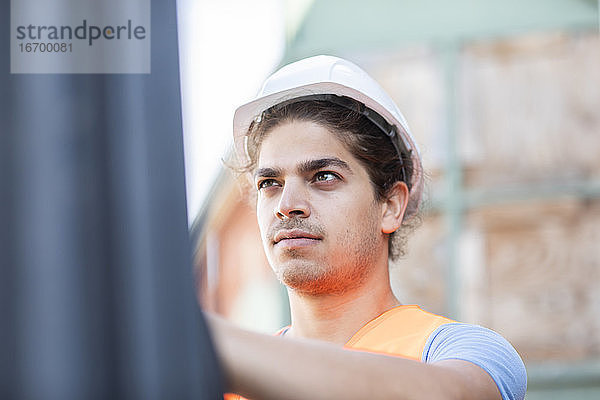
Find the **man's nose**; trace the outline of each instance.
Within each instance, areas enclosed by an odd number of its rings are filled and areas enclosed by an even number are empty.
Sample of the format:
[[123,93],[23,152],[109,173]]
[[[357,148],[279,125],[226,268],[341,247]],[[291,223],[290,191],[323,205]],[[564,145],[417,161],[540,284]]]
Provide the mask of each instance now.
[[281,192],[281,196],[277,205],[275,212],[277,218],[282,219],[295,217],[302,218],[307,218],[310,214],[310,204],[308,196],[307,189],[303,184],[304,183],[290,181],[285,184]]

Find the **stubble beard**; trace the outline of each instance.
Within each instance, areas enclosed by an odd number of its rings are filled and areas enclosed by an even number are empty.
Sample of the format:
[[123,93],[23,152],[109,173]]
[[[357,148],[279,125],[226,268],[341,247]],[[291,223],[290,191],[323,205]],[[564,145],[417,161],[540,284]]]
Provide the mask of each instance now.
[[379,249],[376,235],[377,231],[374,218],[368,218],[369,226],[349,227],[339,241],[339,245],[331,246],[337,248],[337,253],[322,254],[320,259],[309,258],[303,250],[290,249],[285,252],[285,261],[275,265],[274,260],[269,260],[279,281],[291,290],[300,295],[316,296],[321,295],[340,295],[359,287],[368,279],[369,275],[374,268]]

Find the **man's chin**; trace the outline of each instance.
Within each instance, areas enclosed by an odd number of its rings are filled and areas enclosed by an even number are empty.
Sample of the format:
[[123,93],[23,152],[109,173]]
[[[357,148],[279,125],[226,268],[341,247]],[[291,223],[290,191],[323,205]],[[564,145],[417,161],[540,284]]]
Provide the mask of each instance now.
[[299,258],[285,261],[279,264],[274,269],[279,281],[287,287],[295,291],[311,294],[315,294],[321,291],[325,283],[331,278],[330,273],[324,265],[307,259]]
[[279,270],[300,268],[300,269],[317,267],[322,264],[322,258],[311,249],[303,248],[276,248],[271,251],[268,258],[269,262],[275,272]]

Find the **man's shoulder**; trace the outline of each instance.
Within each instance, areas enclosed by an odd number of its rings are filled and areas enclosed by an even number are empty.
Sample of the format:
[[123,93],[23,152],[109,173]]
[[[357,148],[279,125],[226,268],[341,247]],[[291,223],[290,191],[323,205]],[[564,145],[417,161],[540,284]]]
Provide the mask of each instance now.
[[348,348],[401,356],[407,358],[421,360],[422,351],[429,337],[439,326],[454,322],[449,319],[426,311],[415,305],[402,305],[387,311],[369,322],[358,331],[346,344]]
[[478,325],[463,323],[450,323],[439,326],[429,338],[425,346],[423,354],[423,361],[429,363],[452,359],[457,359],[471,362],[486,371],[496,383],[503,399],[520,399],[524,397],[527,384],[526,370],[523,361],[513,346],[500,334],[492,330]]

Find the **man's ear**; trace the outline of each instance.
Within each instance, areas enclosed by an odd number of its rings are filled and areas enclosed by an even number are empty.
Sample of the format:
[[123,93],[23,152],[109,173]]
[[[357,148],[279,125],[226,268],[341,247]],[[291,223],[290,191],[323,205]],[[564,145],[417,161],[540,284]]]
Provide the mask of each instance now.
[[383,201],[382,210],[382,232],[389,234],[394,232],[400,228],[408,202],[409,192],[407,185],[403,182],[397,181],[389,191],[387,198]]

